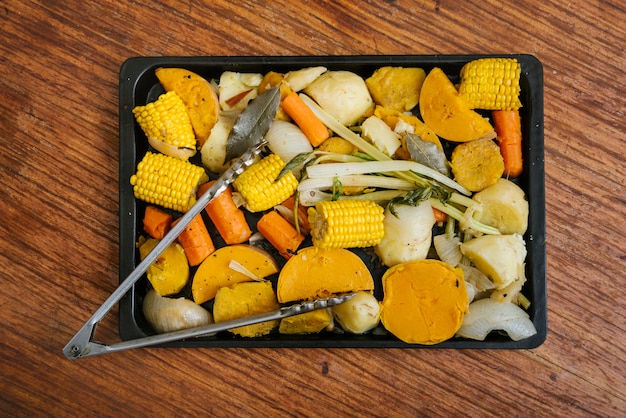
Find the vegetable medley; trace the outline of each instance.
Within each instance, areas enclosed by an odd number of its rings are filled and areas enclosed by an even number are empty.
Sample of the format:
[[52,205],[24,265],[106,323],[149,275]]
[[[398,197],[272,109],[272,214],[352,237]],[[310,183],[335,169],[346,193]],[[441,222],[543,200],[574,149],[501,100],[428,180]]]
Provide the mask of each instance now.
[[[287,73],[240,73],[226,70],[218,79],[208,79],[183,68],[157,68],[156,75],[165,92],[152,102],[132,110],[151,148],[142,156],[130,181],[136,198],[146,202],[142,234],[136,242],[142,259],[232,162],[225,159],[228,141],[242,111],[260,95],[273,91],[281,95],[279,106],[265,135],[266,150],[223,192],[214,198],[146,272],[150,289],[143,302],[143,313],[156,332],[166,332],[268,312],[286,304],[346,293],[357,295],[341,305],[274,321],[233,329],[228,332],[246,339],[275,333],[298,334],[339,332],[351,334],[389,333],[405,343],[432,345],[453,338],[485,339],[492,331],[503,332],[516,341],[537,333],[526,311],[530,302],[524,295],[526,248],[523,236],[528,226],[529,205],[524,192],[513,180],[524,172],[520,112],[520,63],[514,58],[481,58],[468,63],[461,69],[456,86],[443,70],[384,66],[365,78],[353,72],[322,67],[299,68]],[[383,269],[382,277],[374,279],[372,269]]]

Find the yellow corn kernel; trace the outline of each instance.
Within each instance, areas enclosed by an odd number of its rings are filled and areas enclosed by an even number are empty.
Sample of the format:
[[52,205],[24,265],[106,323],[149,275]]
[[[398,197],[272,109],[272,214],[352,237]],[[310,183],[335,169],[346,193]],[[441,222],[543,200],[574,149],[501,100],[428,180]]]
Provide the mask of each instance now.
[[174,90],[161,95],[156,101],[143,106],[136,106],[132,111],[138,123],[153,147],[164,154],[183,159],[187,159],[196,152],[196,139],[187,109],[180,96]]
[[311,229],[311,235],[314,246],[324,248],[349,248],[374,246],[380,243],[384,235],[384,209],[373,201],[363,200],[339,200],[337,201],[323,201],[308,209],[308,218]]
[[203,168],[183,160],[157,153],[148,152],[138,164],[136,173],[130,177],[130,181],[136,198],[146,202],[181,212],[187,212],[196,201],[196,194],[197,188],[208,180],[208,176]]
[[244,200],[246,209],[252,212],[260,212],[271,208],[289,198],[295,191],[298,185],[298,181],[290,170],[278,179],[277,179],[285,164],[279,156],[275,154],[271,154],[248,167],[234,182],[234,186]]
[[484,58],[471,61],[463,66],[460,73],[461,79],[459,90],[459,94],[466,99],[472,109],[499,110],[512,110],[521,108],[519,96],[521,90],[520,83],[521,65],[515,58]]

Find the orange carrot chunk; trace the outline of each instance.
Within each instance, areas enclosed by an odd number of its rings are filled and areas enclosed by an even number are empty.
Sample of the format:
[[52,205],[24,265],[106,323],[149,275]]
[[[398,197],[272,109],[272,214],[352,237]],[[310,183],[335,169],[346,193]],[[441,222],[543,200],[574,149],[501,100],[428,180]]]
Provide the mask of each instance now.
[[146,207],[143,219],[143,225],[144,229],[152,238],[159,239],[163,238],[170,228],[172,220],[172,216],[158,207],[151,205]]
[[285,97],[282,102],[282,108],[294,121],[306,136],[313,147],[317,147],[331,135],[327,128],[313,112],[304,102],[296,92],[292,92]]
[[284,258],[289,259],[295,254],[299,246],[305,239],[303,235],[298,233],[293,225],[274,210],[272,210],[261,217],[257,224],[257,229],[278,251]]
[[[217,230],[220,235],[228,245],[239,244],[246,242],[252,234],[252,232],[245,218],[243,211],[234,203],[232,195],[232,188],[229,186],[226,190],[221,193],[210,202],[206,207],[206,211]],[[211,181],[200,187],[198,194],[201,195],[216,181]]]
[[[187,257],[190,266],[195,266],[201,264],[209,255],[215,251],[215,247],[200,213],[198,214],[182,232],[177,239],[178,243],[182,246]],[[179,221],[177,220],[171,224],[174,225]]]
[[432,208],[435,219],[436,222],[439,223],[445,222],[447,219],[447,214],[444,212],[434,207]]
[[[303,235],[307,235],[310,230],[310,226],[308,220],[308,216],[307,207],[298,203],[297,218],[300,230]],[[296,203],[295,200],[295,195],[293,195],[280,204],[293,212]]]
[[492,112],[493,122],[504,163],[504,175],[510,178],[516,178],[522,173],[523,167],[521,120],[519,110],[497,110]]

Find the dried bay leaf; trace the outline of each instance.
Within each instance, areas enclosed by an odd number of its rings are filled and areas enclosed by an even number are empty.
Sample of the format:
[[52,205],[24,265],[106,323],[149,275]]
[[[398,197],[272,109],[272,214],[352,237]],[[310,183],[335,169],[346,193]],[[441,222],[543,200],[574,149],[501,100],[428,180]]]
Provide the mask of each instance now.
[[448,162],[444,152],[435,143],[427,141],[423,141],[417,134],[407,133],[405,139],[407,149],[412,160],[427,166],[438,171],[447,176],[450,177],[450,171]]
[[225,163],[234,158],[240,157],[248,149],[258,143],[267,132],[276,115],[280,102],[280,89],[276,87],[266,91],[251,101],[238,117],[232,130],[229,135],[226,145],[226,150]]

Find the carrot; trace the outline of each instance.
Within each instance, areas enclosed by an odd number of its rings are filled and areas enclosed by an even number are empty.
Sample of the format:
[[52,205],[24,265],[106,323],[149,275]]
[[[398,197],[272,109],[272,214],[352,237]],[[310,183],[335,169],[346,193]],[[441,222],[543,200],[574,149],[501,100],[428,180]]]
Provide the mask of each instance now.
[[305,238],[303,235],[297,232],[294,226],[273,209],[261,217],[257,224],[257,229],[278,251],[284,258],[288,259],[292,257]]
[[150,205],[146,207],[143,219],[143,228],[152,238],[159,239],[163,238],[170,228],[172,220],[172,216],[156,206]]
[[519,111],[517,110],[497,110],[492,112],[492,116],[496,133],[504,163],[504,173],[507,177],[512,178],[518,177],[522,173],[523,169],[522,143],[521,122]]
[[[310,226],[308,220],[307,206],[298,205],[297,216],[299,230],[303,235],[307,235],[310,230]],[[281,205],[293,212],[296,203],[295,198],[295,194],[288,198],[288,199],[281,203]]]
[[[206,211],[217,230],[220,235],[228,245],[243,243],[249,239],[252,234],[252,232],[245,218],[243,211],[237,207],[233,200],[232,193],[232,188],[229,186],[226,190],[213,199],[206,207]],[[215,181],[211,181],[202,185],[198,191],[199,195],[203,194]]]
[[296,92],[292,92],[285,97],[282,102],[282,109],[292,118],[308,139],[312,146],[317,147],[330,136],[329,130],[327,128],[313,112],[304,102]]
[[436,223],[439,223],[446,222],[447,218],[447,214],[444,212],[434,207],[432,208]]
[[[187,257],[190,266],[195,266],[201,264],[209,255],[215,251],[215,247],[200,213],[198,214],[180,234],[177,239],[178,243],[182,246]],[[177,220],[172,223],[173,226],[179,221]]]

